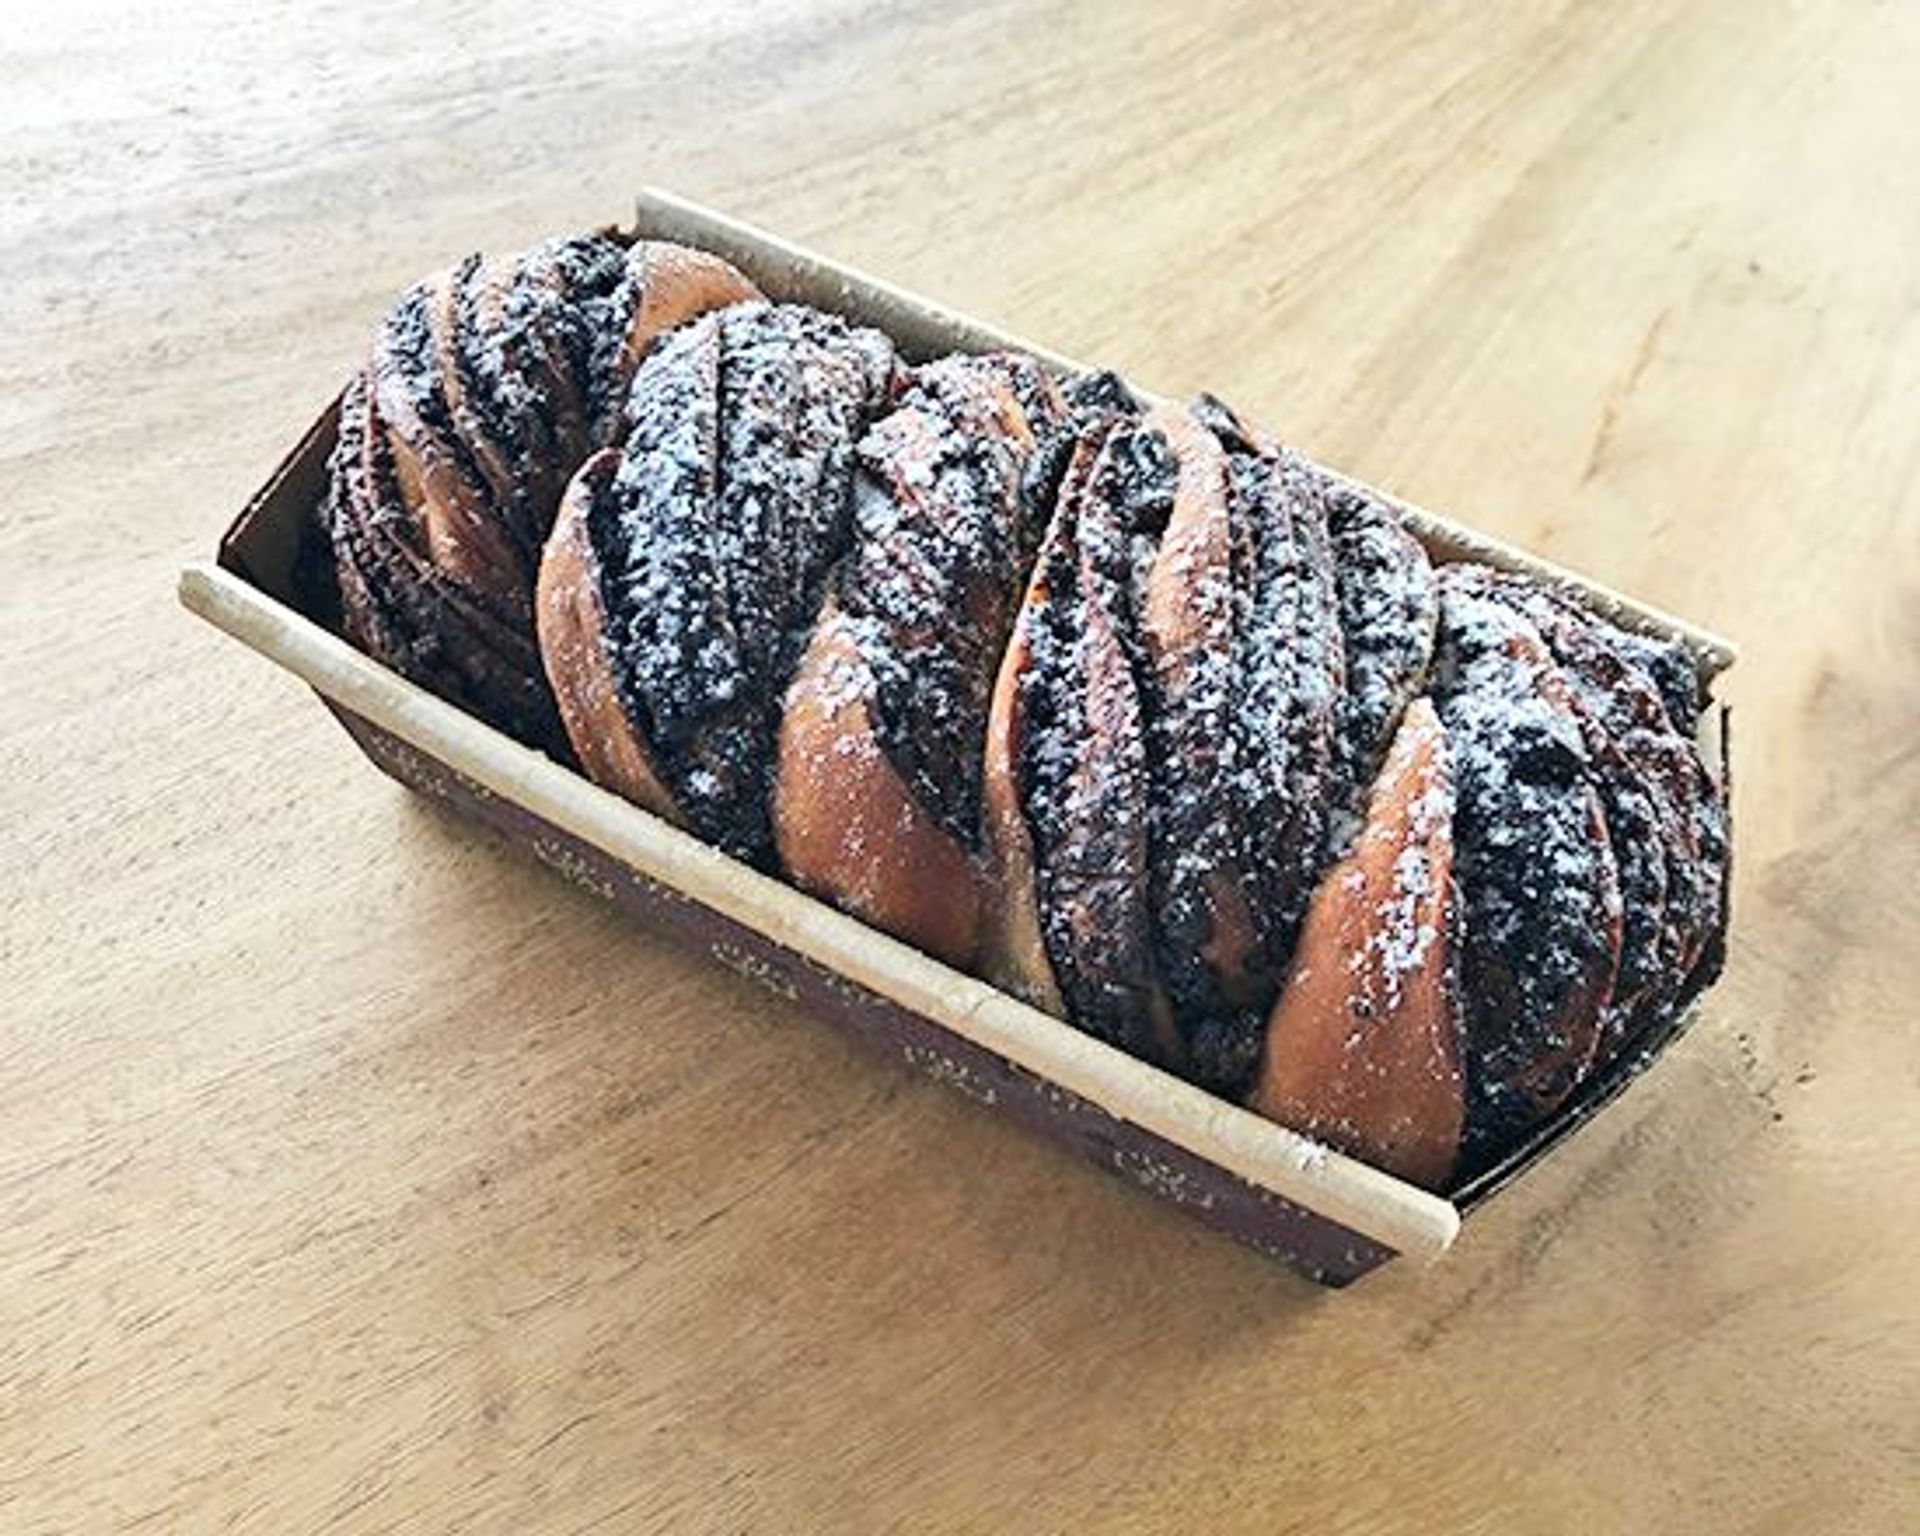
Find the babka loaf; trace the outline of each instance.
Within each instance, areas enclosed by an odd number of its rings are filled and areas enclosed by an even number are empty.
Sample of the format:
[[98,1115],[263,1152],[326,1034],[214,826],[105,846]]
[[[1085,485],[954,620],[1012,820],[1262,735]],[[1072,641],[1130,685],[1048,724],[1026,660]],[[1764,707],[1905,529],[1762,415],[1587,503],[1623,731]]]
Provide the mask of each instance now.
[[1549,584],[1475,564],[1435,562],[1393,508],[1250,427],[1217,399],[1153,405],[1108,373],[1062,377],[1012,353],[903,360],[884,334],[804,306],[767,302],[727,264],[698,252],[591,236],[461,265],[405,295],[345,396],[327,515],[348,637],[419,682],[700,837],[1113,1044],[1401,1177],[1443,1192],[1498,1167],[1603,1074],[1656,1048],[1719,969],[1725,946],[1730,841],[1725,793],[1695,746],[1706,693],[1680,647],[1618,629]]

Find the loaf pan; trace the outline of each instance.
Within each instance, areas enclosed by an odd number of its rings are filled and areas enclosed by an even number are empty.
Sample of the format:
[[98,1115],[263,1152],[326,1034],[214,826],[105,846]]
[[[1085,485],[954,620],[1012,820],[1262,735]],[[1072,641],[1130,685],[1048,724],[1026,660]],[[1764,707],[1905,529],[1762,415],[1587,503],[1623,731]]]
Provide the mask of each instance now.
[[[1430,1260],[1454,1243],[1464,1215],[1541,1159],[1614,1098],[1651,1061],[1651,1054],[1614,1063],[1504,1161],[1446,1200],[1289,1131],[1101,1042],[731,859],[407,681],[340,640],[307,579],[337,420],[336,399],[227,530],[214,561],[190,562],[179,579],[185,606],[313,686],[375,765],[403,784],[491,825],[571,881],[678,935],[770,991],[828,1016],[914,1069],[1076,1150],[1088,1159],[1322,1284],[1340,1287],[1401,1253]],[[773,298],[806,302],[887,331],[910,361],[958,350],[1022,349],[1063,370],[1074,362],[666,192],[647,189],[625,234],[698,246],[729,259]],[[1684,644],[1706,680],[1732,664],[1727,641],[1377,491],[1439,560],[1469,558],[1551,579],[1608,620]],[[931,1144],[923,1177],[968,1177],[935,1165]],[[1724,713],[1708,711],[1707,733],[1724,732]],[[1716,764],[1723,739],[1702,742],[1705,759]]]

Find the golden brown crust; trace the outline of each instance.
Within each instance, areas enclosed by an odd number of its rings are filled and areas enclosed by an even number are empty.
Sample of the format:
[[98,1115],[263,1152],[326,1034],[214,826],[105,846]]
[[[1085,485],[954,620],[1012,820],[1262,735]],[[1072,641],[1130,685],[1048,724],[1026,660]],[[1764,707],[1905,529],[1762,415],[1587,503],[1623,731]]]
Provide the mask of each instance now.
[[781,728],[773,820],[781,863],[794,882],[879,928],[958,968],[971,966],[978,948],[983,870],[912,794],[880,743],[873,715],[873,678],[842,615],[830,604],[816,627],[787,697]]
[[967,966],[975,956],[984,901],[983,748],[994,683],[1021,595],[1039,511],[1028,480],[1039,444],[1064,429],[1068,409],[1038,363],[1012,353],[947,357],[907,373],[893,408],[857,443],[852,548],[839,569],[785,703],[773,813],[777,850],[796,883],[953,964]]
[[605,641],[605,621],[587,522],[591,501],[617,466],[619,451],[606,448],[580,468],[564,497],[539,568],[535,607],[541,657],[567,733],[583,769],[591,780],[678,824],[683,819],[620,704]]
[[1250,1103],[1259,1113],[1429,1189],[1443,1190],[1457,1161],[1465,1114],[1460,1010],[1452,945],[1455,920],[1451,823],[1453,806],[1446,738],[1430,701],[1421,698],[1407,708],[1370,799],[1363,828],[1349,853],[1326,873],[1308,906],[1288,983],[1272,1013],[1262,1069]]
[[657,337],[704,313],[732,304],[763,299],[760,289],[727,262],[704,251],[664,242],[639,242],[628,253],[628,263],[640,295],[628,325],[622,347],[623,370],[629,376]]

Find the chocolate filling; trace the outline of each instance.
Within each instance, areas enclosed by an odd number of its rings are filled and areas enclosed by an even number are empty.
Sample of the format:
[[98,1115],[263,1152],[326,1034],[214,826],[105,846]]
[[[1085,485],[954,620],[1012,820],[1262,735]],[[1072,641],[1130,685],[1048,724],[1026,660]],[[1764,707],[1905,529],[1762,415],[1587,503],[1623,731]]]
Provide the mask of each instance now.
[[1070,1019],[1086,1031],[1149,1058],[1162,1054],[1147,873],[1149,789],[1132,608],[1143,541],[1156,536],[1176,467],[1160,435],[1111,424],[1086,435],[1076,449],[1039,562],[1034,587],[1045,594],[1037,612],[1030,611],[1031,665],[1020,679],[1023,731],[1017,768],[1023,807],[1033,840],[1042,935]]
[[1675,649],[1629,635],[1538,584],[1507,576],[1487,578],[1486,589],[1533,620],[1566,677],[1590,735],[1605,742],[1596,755],[1626,903],[1620,975],[1605,1023],[1608,1049],[1630,1050],[1666,1033],[1706,980],[1695,981],[1705,959],[1710,980],[1723,939],[1729,846],[1723,797],[1691,740],[1698,722],[1681,727],[1672,717],[1673,688],[1661,685],[1660,671],[1676,672]]
[[1216,906],[1223,888],[1244,881],[1246,820],[1239,803],[1240,745],[1235,724],[1242,680],[1240,646],[1247,596],[1240,582],[1246,518],[1256,512],[1232,484],[1227,457],[1190,453],[1181,488],[1170,478],[1159,489],[1165,500],[1151,509],[1156,528],[1168,524],[1177,488],[1189,502],[1188,523],[1158,554],[1161,610],[1147,640],[1153,663],[1144,674],[1151,775],[1151,877],[1160,970],[1190,1048],[1197,1028],[1201,1047],[1195,1067],[1207,1079],[1222,1074],[1213,1037],[1222,1031],[1200,1021],[1233,1018],[1261,999],[1233,995],[1253,979],[1238,973],[1241,955],[1221,956],[1214,951],[1221,929],[1233,921]]
[[1441,606],[1435,692],[1455,762],[1457,874],[1466,912],[1463,974],[1468,1010],[1469,1111],[1463,1169],[1484,1168],[1517,1136],[1561,1104],[1591,1064],[1620,955],[1622,907],[1618,872],[1590,753],[1575,706],[1539,632],[1524,617],[1479,593],[1473,572],[1448,569],[1440,573]]
[[[345,397],[326,513],[346,631],[370,653],[526,742],[565,755],[564,740],[533,637],[532,591],[541,552],[568,476],[595,444],[596,419],[611,419],[619,316],[634,298],[623,246],[601,235],[546,243],[514,259],[473,257],[408,291],[381,324],[367,371]],[[407,505],[395,468],[395,445],[457,483],[466,524],[454,533],[469,563],[458,573],[435,564],[418,508]]]
[[839,577],[837,596],[874,682],[874,719],[881,746],[918,801],[963,848],[981,850],[981,783],[987,715],[996,670],[1008,638],[1041,523],[1026,478],[1038,445],[1064,435],[1065,408],[1047,378],[1029,358],[947,358],[916,370],[896,409],[872,428],[860,444],[854,508],[854,549]]
[[1352,487],[1328,485],[1326,505],[1332,537],[1346,678],[1337,718],[1331,841],[1334,853],[1342,852],[1364,816],[1366,803],[1404,709],[1424,689],[1432,662],[1438,607],[1432,567],[1425,552],[1388,507]]
[[1234,660],[1233,708],[1228,733],[1234,755],[1227,812],[1236,822],[1245,899],[1257,925],[1258,949],[1251,968],[1253,987],[1244,1007],[1203,1014],[1189,1025],[1194,1074],[1202,1081],[1238,1097],[1257,1067],[1267,1008],[1284,977],[1306,906],[1328,855],[1327,824],[1338,708],[1346,686],[1331,545],[1323,496],[1298,460],[1257,442],[1221,409],[1214,428],[1229,450],[1228,492],[1233,522],[1236,585],[1244,595]]
[[554,748],[564,741],[530,633],[500,613],[480,595],[440,573],[417,547],[412,519],[401,502],[371,389],[362,375],[344,395],[326,517],[330,527],[346,632],[361,647],[391,663],[398,671],[523,740]]

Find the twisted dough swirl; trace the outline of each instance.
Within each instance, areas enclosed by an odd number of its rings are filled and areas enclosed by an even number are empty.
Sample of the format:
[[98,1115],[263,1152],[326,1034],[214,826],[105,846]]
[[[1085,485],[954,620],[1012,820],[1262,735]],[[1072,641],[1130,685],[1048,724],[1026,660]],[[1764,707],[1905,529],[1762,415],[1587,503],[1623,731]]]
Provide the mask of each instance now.
[[747,280],[718,258],[674,246],[590,236],[549,241],[513,258],[473,256],[409,289],[378,328],[370,357],[344,395],[327,514],[347,635],[396,670],[535,746],[564,751],[565,742],[539,660],[531,610],[535,575],[562,490],[581,462],[610,432],[636,361],[653,339],[696,313],[755,294]]

